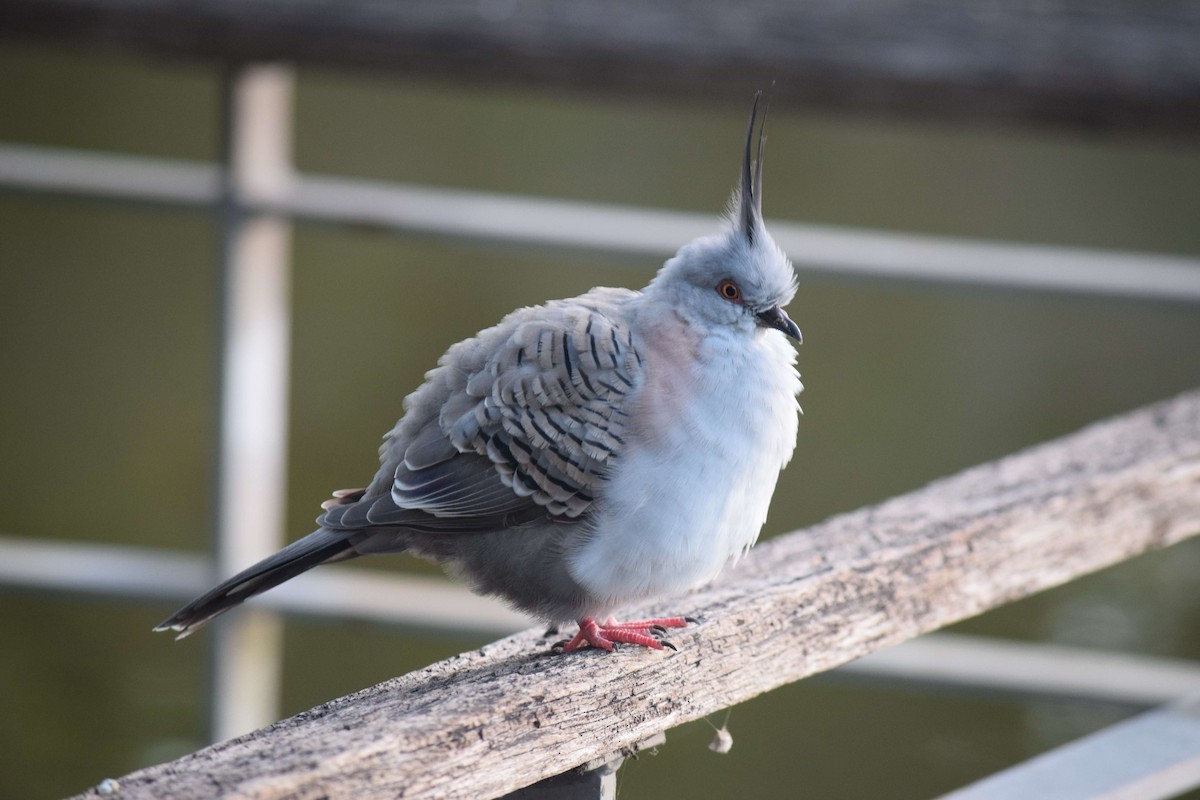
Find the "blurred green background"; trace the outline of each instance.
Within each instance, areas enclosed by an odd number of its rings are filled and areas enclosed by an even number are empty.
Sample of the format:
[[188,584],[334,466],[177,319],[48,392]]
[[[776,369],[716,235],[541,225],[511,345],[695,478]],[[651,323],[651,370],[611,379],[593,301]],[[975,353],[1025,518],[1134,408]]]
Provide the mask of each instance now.
[[[218,230],[214,219],[199,213],[0,193],[0,496],[4,535],[202,551],[210,525],[215,430]],[[832,279],[805,273],[797,252],[801,290],[789,311],[806,336],[798,357],[806,387],[797,455],[781,480],[766,533],[775,535],[919,486],[928,480],[1076,429],[1091,421],[1200,385],[1200,309],[1193,306]],[[765,194],[767,217],[959,236],[1200,255],[1200,143],[1021,129],[998,130],[831,116],[773,107]],[[736,175],[747,108],[434,83],[372,73],[300,69],[296,112],[296,161],[311,172],[713,213],[714,225]],[[301,225],[295,234],[289,530],[300,536],[332,487],[360,485],[375,471],[375,445],[401,412],[401,400],[448,345],[499,319],[509,309],[606,285],[643,286],[659,265],[489,248],[357,229]],[[1129,711],[1051,701],[1013,702],[846,683],[818,677],[734,708],[729,756],[706,750],[712,730],[701,720],[671,733],[658,754],[622,769],[620,797],[926,797],[958,786],[1118,719]],[[179,644],[148,632],[173,606],[5,592],[0,599],[0,798],[54,798],[203,745],[206,642],[203,634]],[[0,140],[201,160],[217,155],[220,76],[216,66],[49,49],[0,43]],[[1143,557],[960,625],[969,632],[1200,659],[1200,541]],[[373,625],[293,619],[287,623],[283,710],[287,715],[482,643]],[[398,557],[387,568],[425,569]]]

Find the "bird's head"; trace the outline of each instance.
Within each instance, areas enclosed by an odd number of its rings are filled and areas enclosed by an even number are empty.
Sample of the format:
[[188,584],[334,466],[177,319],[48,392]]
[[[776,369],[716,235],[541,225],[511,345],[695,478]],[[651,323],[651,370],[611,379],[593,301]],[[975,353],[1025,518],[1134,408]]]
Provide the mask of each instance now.
[[761,208],[763,150],[765,141],[765,110],[757,139],[757,155],[753,151],[755,126],[761,91],[755,97],[746,137],[740,184],[734,193],[728,209],[729,226],[723,233],[698,239],[682,247],[659,271],[646,291],[664,298],[680,313],[712,327],[729,326],[751,332],[757,329],[773,328],[800,342],[802,332],[783,310],[796,293],[796,278],[792,264],[765,229]]

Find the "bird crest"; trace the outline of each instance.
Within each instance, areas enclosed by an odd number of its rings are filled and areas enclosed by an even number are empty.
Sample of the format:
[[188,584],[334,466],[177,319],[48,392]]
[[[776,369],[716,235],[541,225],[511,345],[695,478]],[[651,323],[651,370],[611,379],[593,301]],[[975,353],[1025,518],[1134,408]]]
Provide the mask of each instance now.
[[764,103],[761,122],[758,126],[757,148],[754,152],[755,131],[762,94],[761,89],[755,95],[746,135],[739,191],[735,194],[733,216],[739,228],[750,244],[754,244],[756,234],[762,225],[762,201],[763,161],[765,142],[765,127],[768,105]]

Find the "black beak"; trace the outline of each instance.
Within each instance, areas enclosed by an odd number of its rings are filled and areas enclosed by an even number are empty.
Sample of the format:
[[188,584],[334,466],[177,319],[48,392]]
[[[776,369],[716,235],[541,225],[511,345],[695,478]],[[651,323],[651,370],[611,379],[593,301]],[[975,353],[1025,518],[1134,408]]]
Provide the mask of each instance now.
[[803,340],[801,332],[798,327],[779,306],[771,308],[756,315],[761,325],[779,330],[802,345]]

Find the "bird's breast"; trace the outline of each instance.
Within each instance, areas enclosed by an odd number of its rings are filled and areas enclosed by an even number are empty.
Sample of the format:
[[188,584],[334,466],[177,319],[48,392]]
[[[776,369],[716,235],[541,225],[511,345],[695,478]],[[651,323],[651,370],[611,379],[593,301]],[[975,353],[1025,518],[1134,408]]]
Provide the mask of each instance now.
[[632,405],[634,431],[611,476],[594,518],[595,528],[571,557],[571,572],[578,581],[610,606],[596,613],[610,613],[618,607],[641,600],[683,592],[707,582],[754,543],[763,524],[780,469],[788,462],[796,441],[799,381],[794,365],[795,353],[778,333],[762,331],[751,340],[711,336],[697,343],[661,335],[645,353],[646,378]]

